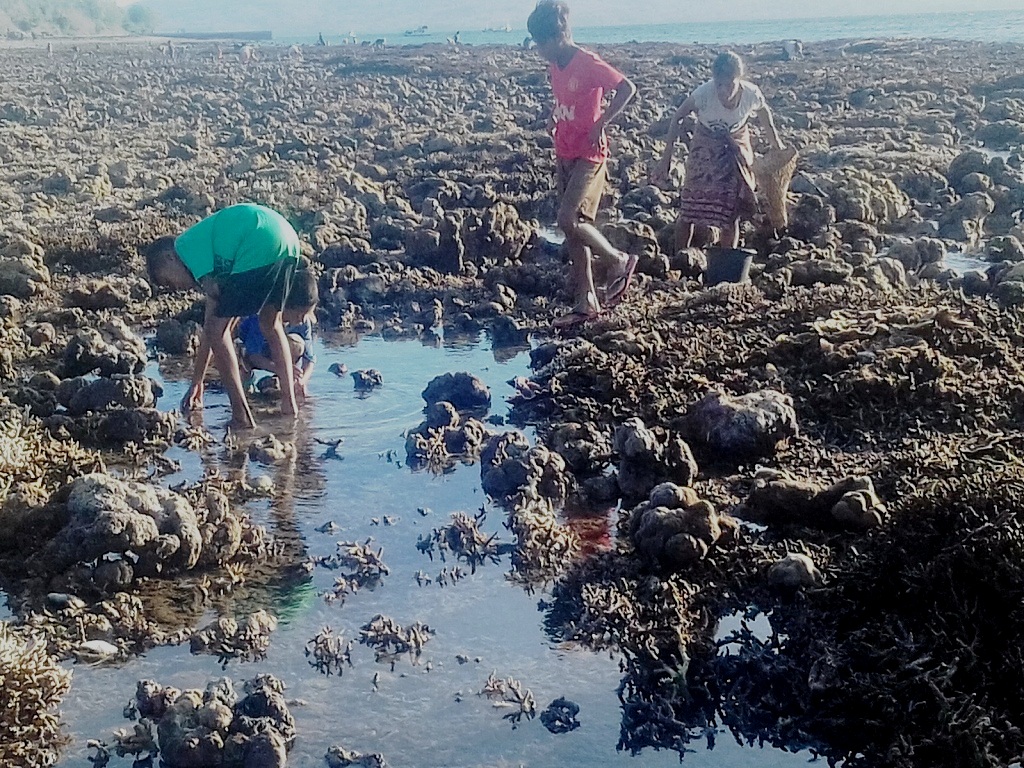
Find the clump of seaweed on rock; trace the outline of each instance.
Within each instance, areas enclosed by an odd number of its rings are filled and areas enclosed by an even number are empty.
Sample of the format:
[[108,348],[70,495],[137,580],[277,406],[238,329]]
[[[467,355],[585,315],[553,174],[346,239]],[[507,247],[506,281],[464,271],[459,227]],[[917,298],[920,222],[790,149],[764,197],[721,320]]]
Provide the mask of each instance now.
[[364,588],[372,589],[391,571],[382,559],[383,549],[379,548],[375,550],[370,546],[372,538],[361,543],[343,541],[337,543],[336,551],[333,555],[315,558],[315,563],[329,569],[346,571],[342,575],[336,578],[334,587],[325,594],[325,599],[329,602],[344,602],[346,598]]
[[16,631],[6,623],[0,623],[0,755],[0,763],[12,766],[27,766],[52,764],[61,745],[59,716],[56,710],[70,689],[72,672],[64,668],[47,651],[45,642],[39,637],[30,633]]
[[341,632],[335,634],[330,627],[324,627],[317,635],[307,642],[304,651],[310,665],[322,673],[328,676],[335,674],[340,678],[343,674],[345,666],[352,667],[351,652],[354,644],[353,640],[346,640]]
[[434,634],[434,630],[418,621],[405,628],[389,617],[379,614],[361,628],[359,642],[374,649],[377,661],[389,661],[393,664],[402,654],[408,654],[415,660],[419,658],[426,644]]
[[446,552],[453,553],[455,557],[468,563],[473,573],[478,566],[487,562],[498,563],[504,548],[495,534],[486,535],[481,531],[479,526],[486,516],[486,511],[482,510],[472,517],[463,512],[453,512],[449,524],[434,529],[427,539],[421,538],[417,545],[418,549],[432,557],[435,546],[443,562],[446,558]]

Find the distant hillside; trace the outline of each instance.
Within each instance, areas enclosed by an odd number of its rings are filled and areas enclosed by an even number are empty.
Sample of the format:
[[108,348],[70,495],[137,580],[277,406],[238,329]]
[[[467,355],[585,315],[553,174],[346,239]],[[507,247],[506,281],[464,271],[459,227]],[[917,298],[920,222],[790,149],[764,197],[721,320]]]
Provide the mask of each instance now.
[[110,34],[130,32],[150,32],[152,27],[150,12],[138,5],[124,10],[113,0],[0,0],[0,34],[13,38],[31,34],[64,36]]
[[153,13],[156,29],[161,32],[216,32],[264,29],[273,31],[275,35],[302,34],[315,36],[320,31],[335,33],[361,28],[359,21],[368,6],[376,6],[371,17],[375,21],[373,32],[388,28],[387,22],[396,18],[393,6],[400,0],[319,0],[313,3],[300,0],[140,0],[140,5]]
[[393,32],[428,25],[432,30],[479,29],[494,23],[496,17],[524,20],[537,0],[504,0],[500,3],[482,3],[478,0],[442,0],[438,2],[413,2],[403,0],[139,0],[139,5],[152,13],[157,31],[213,31],[272,30],[276,36],[301,35],[315,37],[318,31],[332,37],[353,30],[359,37],[368,33]]
[[140,4],[154,15],[156,29],[162,32],[174,32],[183,31],[194,32],[239,31],[244,29],[269,28],[268,19],[274,16],[273,3],[262,0],[188,0],[141,0]]

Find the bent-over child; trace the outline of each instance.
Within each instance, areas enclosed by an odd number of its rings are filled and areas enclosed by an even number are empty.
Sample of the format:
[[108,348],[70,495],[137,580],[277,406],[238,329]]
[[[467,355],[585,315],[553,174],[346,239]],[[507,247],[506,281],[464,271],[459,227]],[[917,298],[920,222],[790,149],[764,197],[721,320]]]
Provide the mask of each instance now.
[[219,371],[231,405],[233,426],[252,429],[255,423],[244,392],[231,332],[233,319],[256,314],[276,369],[281,375],[281,410],[284,415],[295,415],[297,411],[290,354],[281,315],[300,255],[299,239],[295,231],[283,216],[268,208],[254,204],[239,204],[222,209],[197,223],[178,236],[159,238],[144,251],[151,284],[179,290],[201,289],[206,297],[205,317],[200,347],[197,353],[191,385],[182,402],[182,410],[202,409],[205,377],[212,357]]

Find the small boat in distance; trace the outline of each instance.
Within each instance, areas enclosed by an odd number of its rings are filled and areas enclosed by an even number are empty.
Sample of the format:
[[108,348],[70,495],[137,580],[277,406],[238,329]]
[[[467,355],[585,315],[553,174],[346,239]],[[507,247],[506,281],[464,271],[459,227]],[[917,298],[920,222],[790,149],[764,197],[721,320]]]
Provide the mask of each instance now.
[[404,33],[405,36],[428,36],[429,34],[427,25],[423,25],[413,30],[406,30]]
[[507,21],[504,25],[497,27],[489,27],[484,29],[483,32],[491,33],[500,32],[509,33],[513,31],[512,27]]

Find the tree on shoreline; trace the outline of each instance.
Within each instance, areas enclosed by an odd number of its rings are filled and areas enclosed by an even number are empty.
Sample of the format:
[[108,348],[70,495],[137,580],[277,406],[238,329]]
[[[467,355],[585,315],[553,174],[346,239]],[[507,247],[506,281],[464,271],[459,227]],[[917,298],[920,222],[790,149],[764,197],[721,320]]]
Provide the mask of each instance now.
[[59,35],[66,36],[116,33],[125,31],[140,34],[151,32],[155,23],[152,12],[138,4],[123,10],[112,0],[0,0],[0,33],[6,31],[7,38],[15,38],[26,35]]
[[151,9],[144,6],[140,3],[135,3],[126,9],[124,17],[124,26],[127,31],[136,34],[150,34],[154,31],[155,25],[155,16]]

